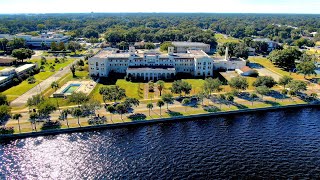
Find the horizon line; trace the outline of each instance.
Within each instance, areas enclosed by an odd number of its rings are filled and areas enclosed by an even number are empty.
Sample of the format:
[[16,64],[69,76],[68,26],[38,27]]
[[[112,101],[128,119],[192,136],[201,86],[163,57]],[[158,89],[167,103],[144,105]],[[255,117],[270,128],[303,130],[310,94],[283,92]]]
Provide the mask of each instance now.
[[91,11],[93,12],[56,12],[40,13],[36,13],[32,12],[28,13],[29,12],[21,13],[1,13],[0,11],[0,15],[27,15],[31,14],[32,15],[51,14],[270,14],[277,15],[275,14],[284,15],[320,15],[320,13],[290,13],[272,12],[97,12]]

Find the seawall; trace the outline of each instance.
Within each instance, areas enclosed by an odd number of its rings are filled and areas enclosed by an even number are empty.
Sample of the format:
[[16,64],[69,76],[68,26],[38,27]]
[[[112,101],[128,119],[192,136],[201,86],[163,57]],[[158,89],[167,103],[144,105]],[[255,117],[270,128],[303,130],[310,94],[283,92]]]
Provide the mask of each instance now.
[[104,129],[119,128],[133,126],[146,125],[158,123],[170,123],[191,120],[198,118],[205,118],[221,116],[233,115],[249,113],[252,113],[268,111],[274,111],[287,109],[298,108],[303,108],[310,107],[319,108],[320,104],[300,104],[296,105],[279,106],[262,108],[248,109],[229,111],[209,113],[198,114],[186,116],[179,116],[167,118],[163,118],[150,120],[140,120],[131,122],[127,122],[112,124],[107,124],[91,126],[80,127],[64,129],[49,130],[43,131],[26,133],[16,134],[4,135],[0,135],[0,140],[4,140],[19,139],[23,138],[43,136],[63,134],[68,133],[81,132],[99,130]]

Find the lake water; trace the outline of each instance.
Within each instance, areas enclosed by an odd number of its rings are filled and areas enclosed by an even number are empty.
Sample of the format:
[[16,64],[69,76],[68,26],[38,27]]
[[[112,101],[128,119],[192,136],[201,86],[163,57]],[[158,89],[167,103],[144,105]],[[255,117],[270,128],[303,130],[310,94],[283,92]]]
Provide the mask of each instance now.
[[182,122],[151,125],[136,127],[115,129],[93,132],[77,133],[43,137],[22,139],[0,144],[0,179],[217,179],[242,178],[246,177],[253,178],[291,178],[295,177],[306,178],[320,178],[320,113],[318,108],[304,108],[291,110],[241,115]]

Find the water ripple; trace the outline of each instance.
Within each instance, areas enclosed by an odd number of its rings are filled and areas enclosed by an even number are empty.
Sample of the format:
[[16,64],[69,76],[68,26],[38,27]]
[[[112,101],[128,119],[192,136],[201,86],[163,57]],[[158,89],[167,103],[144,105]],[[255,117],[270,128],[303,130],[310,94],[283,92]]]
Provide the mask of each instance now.
[[224,117],[168,124],[161,124],[130,128],[125,128],[93,132],[79,133],[25,139],[8,142],[0,145],[0,179],[226,179],[237,178],[284,179],[296,177],[316,179],[320,177],[320,114],[317,108],[306,108],[299,110],[291,110]]

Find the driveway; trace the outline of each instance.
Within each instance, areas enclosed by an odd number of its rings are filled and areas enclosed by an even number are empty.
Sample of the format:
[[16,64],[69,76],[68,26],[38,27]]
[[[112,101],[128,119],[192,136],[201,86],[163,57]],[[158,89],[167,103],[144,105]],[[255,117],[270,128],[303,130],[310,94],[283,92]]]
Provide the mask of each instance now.
[[75,60],[74,62],[63,68],[63,70],[59,71],[58,71],[47,79],[43,81],[36,86],[31,89],[10,103],[11,106],[22,106],[26,104],[28,99],[29,98],[40,93],[41,91],[41,93],[45,90],[50,87],[52,82],[55,81],[59,80],[60,78],[64,76],[68,73],[70,72],[70,66],[75,63],[79,60]]
[[265,68],[259,64],[255,63],[249,63],[249,67],[258,71],[260,77],[261,76],[269,76],[273,77],[276,81],[280,81],[278,80],[282,77],[280,75],[269,70]]

